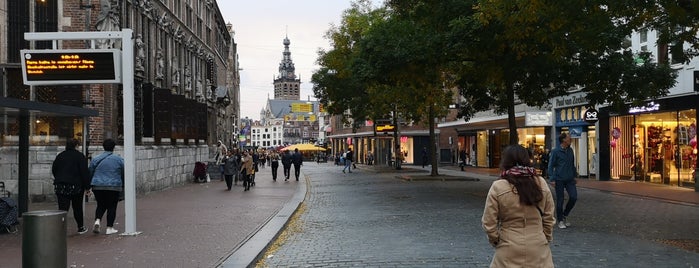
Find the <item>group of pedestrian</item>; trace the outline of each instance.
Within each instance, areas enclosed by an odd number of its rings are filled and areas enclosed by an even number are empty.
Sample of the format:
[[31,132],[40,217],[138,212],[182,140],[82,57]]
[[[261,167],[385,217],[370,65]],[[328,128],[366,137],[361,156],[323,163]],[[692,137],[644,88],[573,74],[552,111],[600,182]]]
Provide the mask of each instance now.
[[93,194],[97,204],[95,212],[93,233],[101,233],[101,221],[105,213],[107,213],[107,221],[105,234],[109,235],[119,232],[114,227],[118,202],[123,199],[124,188],[124,162],[123,158],[113,153],[116,143],[113,139],[107,139],[102,143],[104,152],[91,160],[89,166],[84,154],[77,150],[79,143],[78,139],[69,139],[66,143],[65,151],[58,154],[52,165],[52,174],[54,178],[54,188],[59,209],[68,212],[72,205],[74,218],[78,227],[78,234],[85,234],[88,230],[84,223],[82,202],[85,197]]
[[[562,133],[558,138],[560,146],[550,152],[547,171],[549,182],[555,189],[556,200],[554,205],[553,195],[545,178],[538,175],[530,159],[530,153],[522,145],[510,145],[503,152],[500,167],[502,171],[500,178],[492,184],[487,195],[486,202],[482,218],[482,226],[487,236],[489,243],[496,249],[490,267],[554,267],[550,244],[553,238],[553,229],[557,222],[559,228],[564,229],[571,226],[567,219],[577,200],[576,181],[577,174],[573,152],[570,147],[571,139],[567,133]],[[564,191],[568,193],[568,201],[564,207],[565,196]]]

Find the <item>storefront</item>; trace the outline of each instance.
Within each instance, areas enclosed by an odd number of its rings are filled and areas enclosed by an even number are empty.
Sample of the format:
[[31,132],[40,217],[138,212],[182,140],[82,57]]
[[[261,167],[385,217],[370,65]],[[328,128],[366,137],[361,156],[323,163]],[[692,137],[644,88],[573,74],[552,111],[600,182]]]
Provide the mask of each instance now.
[[[467,165],[479,167],[493,168],[498,167],[501,159],[501,153],[509,144],[509,131],[507,115],[491,117],[477,117],[472,119],[467,122],[451,122],[439,124],[439,128],[450,127],[455,128],[458,134],[458,151],[465,153]],[[515,119],[519,144],[530,150],[535,159],[532,159],[534,167],[539,168],[539,160],[548,144],[547,137],[552,124],[552,113],[549,111],[528,111],[516,113]]]
[[607,108],[600,109],[600,130],[607,135],[600,135],[600,153],[600,179],[614,179],[631,180],[691,188],[695,188],[695,172],[697,165],[697,137],[696,133],[697,119],[697,110],[699,106],[699,94],[679,97],[663,99],[648,102],[644,107],[634,107],[622,113],[615,114]]
[[[588,177],[592,175],[596,175],[597,151],[596,146],[597,132],[595,126],[598,112],[592,107],[588,107],[588,103],[584,93],[575,93],[566,96],[558,97],[553,100],[555,124],[554,122],[553,143],[551,149],[559,145],[558,136],[562,133],[568,133],[571,138],[571,147],[575,155],[577,170],[580,177]],[[590,117],[595,119],[586,118],[586,114],[595,114]]]

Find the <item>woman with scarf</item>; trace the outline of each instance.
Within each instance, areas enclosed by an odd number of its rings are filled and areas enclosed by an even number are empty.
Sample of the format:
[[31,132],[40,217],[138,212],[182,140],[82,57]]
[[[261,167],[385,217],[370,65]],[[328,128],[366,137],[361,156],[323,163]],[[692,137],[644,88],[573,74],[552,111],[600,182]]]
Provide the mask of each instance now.
[[520,145],[511,145],[504,150],[502,161],[500,165],[502,171],[500,179],[494,181],[488,193],[482,219],[482,224],[491,245],[496,249],[490,267],[554,267],[549,244],[552,240],[552,232],[555,221],[554,214],[554,204],[551,192],[545,180],[541,177],[536,175],[536,170],[531,166],[530,157],[528,151]]

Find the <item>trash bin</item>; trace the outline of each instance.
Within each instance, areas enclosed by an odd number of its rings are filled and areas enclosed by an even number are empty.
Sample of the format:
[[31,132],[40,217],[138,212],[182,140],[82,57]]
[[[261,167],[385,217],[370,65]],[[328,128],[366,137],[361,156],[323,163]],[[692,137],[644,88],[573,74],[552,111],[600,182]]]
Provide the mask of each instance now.
[[22,252],[22,267],[26,268],[41,267],[59,267],[63,268],[67,266],[67,261],[66,218],[67,212],[58,210],[48,210],[44,211],[35,211],[27,212],[22,214],[23,221]]

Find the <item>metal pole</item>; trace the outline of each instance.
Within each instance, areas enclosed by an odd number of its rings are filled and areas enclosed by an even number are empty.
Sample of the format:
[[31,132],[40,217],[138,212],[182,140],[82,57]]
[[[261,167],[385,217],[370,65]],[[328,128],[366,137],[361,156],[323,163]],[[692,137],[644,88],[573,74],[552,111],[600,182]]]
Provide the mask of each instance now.
[[135,235],[141,232],[136,232],[136,221],[135,162],[135,134],[134,89],[134,64],[133,62],[134,50],[132,38],[134,32],[130,29],[122,29],[122,74],[123,96],[124,148],[125,176],[125,235]]

